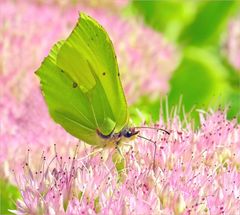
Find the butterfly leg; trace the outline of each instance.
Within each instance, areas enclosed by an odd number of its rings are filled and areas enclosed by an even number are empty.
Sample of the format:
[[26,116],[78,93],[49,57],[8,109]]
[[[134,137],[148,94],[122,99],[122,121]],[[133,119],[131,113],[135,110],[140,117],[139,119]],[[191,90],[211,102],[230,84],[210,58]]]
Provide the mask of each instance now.
[[122,152],[119,147],[119,143],[121,141],[118,141],[117,143],[116,141],[116,146],[115,147],[123,159],[124,159],[124,157],[122,153]]

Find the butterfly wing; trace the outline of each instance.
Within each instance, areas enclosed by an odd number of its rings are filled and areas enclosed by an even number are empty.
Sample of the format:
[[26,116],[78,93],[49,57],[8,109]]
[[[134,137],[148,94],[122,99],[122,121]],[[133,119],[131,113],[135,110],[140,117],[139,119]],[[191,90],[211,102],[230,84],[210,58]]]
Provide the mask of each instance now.
[[79,18],[77,25],[67,40],[57,43],[43,62],[41,66],[36,73],[41,78],[41,86],[51,117],[71,134],[80,139],[92,145],[96,145],[101,146],[104,140],[97,135],[96,129],[106,135],[110,134],[113,130],[116,132],[120,131],[126,124],[128,120],[127,106],[118,73],[118,69],[112,44],[103,28],[91,18],[83,14]]
[[71,78],[60,68],[56,65],[56,57],[63,42],[59,42],[53,47],[48,56],[44,60],[40,68],[35,73],[40,77],[41,81],[41,86],[43,94],[49,110],[50,114],[55,121],[63,126],[69,133],[78,138],[92,145],[100,145],[100,139],[96,132],[96,125],[94,122],[94,116],[91,110],[91,105],[86,95],[78,88],[74,88]]
[[118,132],[128,123],[128,110],[126,101],[119,76],[117,61],[112,43],[105,30],[92,18],[82,13],[80,16],[77,24],[73,31],[61,47],[57,56],[57,65],[64,70],[79,87],[82,91],[88,95],[94,115],[96,124],[101,133],[107,135],[112,131]]

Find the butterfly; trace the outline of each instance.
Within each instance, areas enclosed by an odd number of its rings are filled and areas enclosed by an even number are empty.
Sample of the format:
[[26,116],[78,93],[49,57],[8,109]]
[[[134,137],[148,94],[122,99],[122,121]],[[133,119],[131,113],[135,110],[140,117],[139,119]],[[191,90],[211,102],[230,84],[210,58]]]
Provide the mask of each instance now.
[[55,44],[48,55],[43,61],[40,68],[35,72],[40,79],[41,88],[51,116],[54,120],[64,128],[67,132],[88,144],[100,147],[116,147],[122,142],[134,139],[138,135],[139,131],[134,127],[129,127],[129,116],[128,107],[121,83],[119,70],[116,55],[111,41],[107,33],[100,24],[88,15],[81,13],[75,27],[68,38]]

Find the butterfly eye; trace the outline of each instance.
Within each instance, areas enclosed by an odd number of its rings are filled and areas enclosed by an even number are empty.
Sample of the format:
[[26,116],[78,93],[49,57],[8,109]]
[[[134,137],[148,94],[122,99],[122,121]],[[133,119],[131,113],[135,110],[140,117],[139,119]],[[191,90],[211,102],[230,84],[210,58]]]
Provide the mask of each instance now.
[[128,138],[132,136],[132,132],[130,131],[128,131],[123,135]]

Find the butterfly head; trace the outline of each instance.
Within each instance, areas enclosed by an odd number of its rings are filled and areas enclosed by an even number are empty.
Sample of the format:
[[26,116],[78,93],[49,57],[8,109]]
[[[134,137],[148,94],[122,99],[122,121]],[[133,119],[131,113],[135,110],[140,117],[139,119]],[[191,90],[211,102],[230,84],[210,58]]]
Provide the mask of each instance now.
[[138,133],[139,133],[139,130],[135,130],[137,129],[133,127],[125,127],[118,133],[111,132],[109,135],[105,135],[100,132],[98,128],[96,131],[98,135],[98,136],[102,138],[104,144],[103,145],[108,147],[112,147],[120,144],[121,143],[128,142],[136,138]]
[[130,140],[134,139],[137,135],[139,132],[139,130],[136,130],[134,127],[128,128],[129,127],[125,128],[121,131],[121,136],[122,136],[127,139]]

